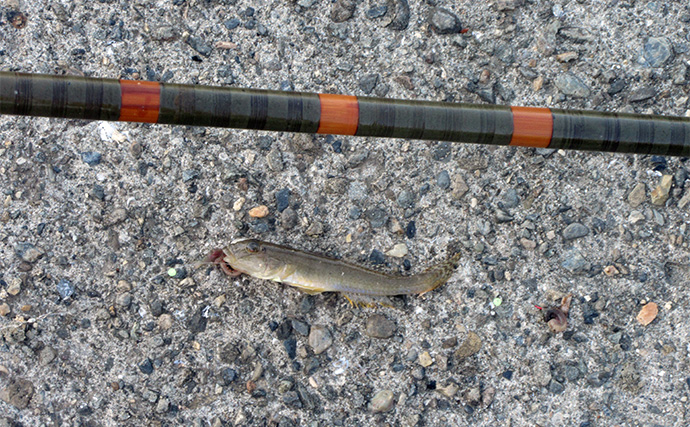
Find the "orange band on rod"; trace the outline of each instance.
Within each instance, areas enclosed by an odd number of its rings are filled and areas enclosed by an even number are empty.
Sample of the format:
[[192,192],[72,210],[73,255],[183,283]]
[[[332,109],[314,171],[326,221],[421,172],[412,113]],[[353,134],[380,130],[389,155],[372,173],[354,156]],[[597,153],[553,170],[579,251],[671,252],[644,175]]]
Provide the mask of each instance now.
[[549,108],[523,107],[511,107],[513,118],[513,133],[510,145],[541,148],[547,148],[551,141],[553,130],[553,116]]
[[160,105],[160,84],[156,82],[142,81],[120,80],[121,94],[121,107],[119,120],[124,121],[154,123],[158,121]]
[[359,113],[358,101],[356,96],[327,94],[319,94],[321,111],[319,126],[317,133],[328,134],[355,135],[358,127]]

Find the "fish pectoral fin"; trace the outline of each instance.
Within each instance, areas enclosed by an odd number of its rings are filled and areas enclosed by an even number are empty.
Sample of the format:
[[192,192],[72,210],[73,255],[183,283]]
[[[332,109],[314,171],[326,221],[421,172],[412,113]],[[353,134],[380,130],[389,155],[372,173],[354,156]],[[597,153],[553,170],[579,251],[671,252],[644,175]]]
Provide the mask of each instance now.
[[308,294],[311,295],[319,294],[325,291],[325,289],[323,288],[314,287],[296,284],[285,282],[287,284],[298,289],[303,292]]
[[372,296],[357,294],[345,294],[341,294],[346,298],[353,308],[365,307],[368,308],[375,308],[378,306],[389,308],[394,308],[392,301],[388,298],[384,296]]

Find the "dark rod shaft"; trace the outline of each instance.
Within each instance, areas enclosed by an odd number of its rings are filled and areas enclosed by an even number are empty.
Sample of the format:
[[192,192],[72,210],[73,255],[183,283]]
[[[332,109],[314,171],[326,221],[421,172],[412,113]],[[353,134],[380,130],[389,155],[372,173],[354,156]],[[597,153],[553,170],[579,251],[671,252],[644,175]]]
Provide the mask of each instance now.
[[436,140],[497,145],[514,145],[531,147],[682,156],[690,156],[690,118],[524,107],[465,104],[261,90],[80,77],[0,72],[0,114],[96,120],[123,121],[312,133]]

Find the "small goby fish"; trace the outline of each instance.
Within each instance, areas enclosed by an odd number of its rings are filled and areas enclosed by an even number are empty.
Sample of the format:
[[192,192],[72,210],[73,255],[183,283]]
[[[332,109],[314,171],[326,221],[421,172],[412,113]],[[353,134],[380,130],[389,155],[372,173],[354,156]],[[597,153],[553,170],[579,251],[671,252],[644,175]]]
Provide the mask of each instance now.
[[411,294],[424,294],[446,283],[457,267],[460,254],[456,253],[447,260],[420,273],[408,276],[386,274],[343,261],[328,258],[323,256],[253,239],[239,239],[222,249],[213,250],[208,260],[219,265],[223,271],[232,276],[237,276],[244,273],[253,277],[287,284],[310,294],[317,294],[323,292],[339,292],[344,294],[351,303],[369,304],[371,298]]

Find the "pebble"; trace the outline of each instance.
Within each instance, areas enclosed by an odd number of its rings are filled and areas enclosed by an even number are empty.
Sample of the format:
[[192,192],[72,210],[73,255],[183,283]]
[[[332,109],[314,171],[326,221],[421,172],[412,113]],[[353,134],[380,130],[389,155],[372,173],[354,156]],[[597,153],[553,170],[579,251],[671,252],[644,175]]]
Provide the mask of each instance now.
[[38,260],[44,253],[43,249],[37,247],[31,243],[25,242],[21,242],[16,245],[15,250],[16,254],[25,262],[32,263]]
[[14,378],[8,382],[6,387],[0,390],[0,399],[9,404],[21,410],[27,408],[34,393],[34,388],[33,383],[27,380],[19,378]]
[[306,323],[296,319],[291,319],[290,325],[291,324],[293,330],[300,334],[300,335],[305,336],[309,335],[310,329],[309,325]]
[[63,300],[68,298],[72,296],[75,291],[69,280],[63,278],[58,281],[57,286],[57,291],[60,296]]
[[285,188],[278,191],[275,195],[277,208],[278,212],[282,212],[288,208],[291,194],[290,189]]
[[454,353],[455,357],[461,360],[471,356],[477,353],[481,349],[482,345],[481,338],[477,334],[473,332],[469,332],[468,336],[458,349]]
[[21,288],[22,280],[18,278],[14,278],[12,279],[11,279],[9,284],[7,288],[7,293],[13,296],[17,295],[21,292]]
[[158,321],[158,325],[161,330],[168,330],[172,327],[173,319],[171,315],[166,313],[159,315]]
[[627,199],[631,207],[636,208],[641,205],[644,201],[646,196],[646,187],[644,183],[641,182],[636,184],[632,191],[628,194]]
[[405,234],[408,239],[411,239],[415,237],[416,233],[416,225],[415,221],[410,221],[406,227],[405,230]]
[[639,61],[644,66],[653,68],[663,66],[673,55],[673,48],[671,42],[666,38],[649,37],[643,45],[643,51]]
[[316,355],[320,354],[327,350],[332,344],[333,340],[332,336],[330,332],[325,326],[319,325],[315,325],[311,327],[308,339],[308,344]]
[[650,302],[643,306],[636,318],[641,325],[646,326],[652,322],[656,318],[658,314],[658,306],[655,302]]
[[461,175],[457,174],[453,177],[451,188],[451,195],[454,199],[458,200],[462,198],[469,190],[469,188],[464,179]]
[[393,408],[394,402],[394,395],[393,391],[389,390],[382,390],[375,394],[371,401],[369,405],[369,410],[373,413],[381,413],[389,411]]
[[443,387],[437,387],[436,390],[438,392],[444,396],[449,398],[453,398],[459,389],[457,385],[453,383],[449,383],[447,386]]
[[374,314],[367,319],[366,324],[366,328],[365,332],[368,336],[382,339],[389,338],[393,335],[396,330],[396,326],[395,323],[384,316],[380,314]]
[[152,374],[154,369],[153,364],[150,358],[146,358],[143,362],[139,364],[139,368],[142,373],[148,375]]
[[673,179],[673,175],[663,175],[660,180],[659,185],[652,191],[650,196],[652,204],[659,206],[663,206],[669,198],[670,189],[672,185]]
[[566,388],[560,382],[553,380],[549,383],[548,389],[551,393],[555,394],[559,394],[563,392]]
[[425,368],[433,364],[434,362],[433,358],[431,356],[428,351],[425,351],[420,354],[419,355],[418,359],[418,363]]
[[520,200],[516,190],[514,188],[510,188],[501,194],[501,204],[504,209],[510,209],[516,207],[519,203]]
[[210,56],[212,49],[212,47],[202,39],[200,37],[196,37],[190,36],[186,41],[189,46],[200,54],[206,57]]
[[388,220],[388,216],[384,210],[375,206],[374,208],[370,208],[365,211],[365,216],[369,221],[372,228],[380,228],[385,226]]
[[4,317],[8,315],[11,311],[11,310],[8,304],[7,303],[3,303],[1,304],[0,305],[0,316]]
[[589,229],[584,225],[579,223],[573,222],[566,227],[563,232],[563,236],[565,240],[571,240],[585,236],[589,233]]
[[690,188],[689,188],[687,189],[686,189],[684,194],[682,198],[678,201],[678,206],[680,209],[684,209],[689,203],[690,205]]
[[577,273],[582,271],[587,267],[587,262],[582,255],[579,250],[575,248],[572,248],[563,253],[561,260],[561,266],[572,273]]
[[248,213],[250,217],[257,218],[263,218],[267,216],[269,212],[269,211],[268,207],[264,205],[260,205],[250,209]]
[[589,97],[591,92],[588,86],[579,78],[571,73],[567,72],[558,75],[555,80],[555,85],[563,94],[579,98],[585,98]]
[[290,338],[283,341],[283,344],[287,354],[290,359],[294,359],[296,357],[297,347],[296,339]]
[[80,153],[82,161],[86,163],[90,166],[95,166],[101,163],[102,157],[100,153],[91,151],[86,151],[88,152],[82,152]]
[[451,34],[458,33],[462,30],[462,26],[459,17],[452,12],[444,8],[438,7],[431,12],[429,20],[432,29],[438,34]]
[[280,214],[281,224],[284,229],[289,230],[295,227],[299,222],[297,214],[292,208],[287,208]]
[[387,11],[387,7],[385,5],[381,5],[379,6],[375,6],[366,11],[366,16],[370,19],[374,19],[382,17],[386,15]]
[[233,206],[233,210],[236,212],[240,211],[244,205],[245,201],[246,203],[246,198],[244,197],[240,197],[234,201]]
[[645,217],[643,213],[639,211],[635,210],[630,213],[628,220],[631,224],[635,224],[638,222],[645,220]]
[[408,254],[408,250],[407,246],[403,243],[399,243],[399,244],[394,245],[392,249],[386,252],[386,255],[399,258],[403,257]]
[[432,158],[437,161],[444,162],[448,162],[451,158],[451,152],[452,152],[450,143],[444,141],[437,144],[432,155]]
[[449,174],[447,170],[443,170],[437,175],[436,182],[438,187],[444,190],[448,189],[449,188],[451,183]]
[[415,204],[415,195],[413,191],[407,189],[403,189],[397,196],[396,200],[399,206],[405,209],[409,208],[413,208]]
[[323,234],[324,230],[324,224],[319,221],[313,221],[309,226],[305,232],[308,236],[313,237],[317,237]]
[[338,0],[332,5],[330,17],[332,21],[338,23],[346,21],[352,17],[356,8],[357,2],[356,0]]
[[372,264],[379,265],[384,264],[385,262],[385,257],[383,253],[376,249],[373,249],[369,256],[369,260]]
[[361,78],[359,82],[359,86],[362,91],[366,94],[371,94],[371,93],[379,82],[379,74],[368,74]]
[[38,360],[39,358],[39,364],[42,366],[46,366],[49,364],[56,358],[57,354],[55,350],[51,347],[49,346],[45,346],[39,353]]
[[647,100],[655,97],[657,93],[655,89],[651,87],[646,87],[634,91],[630,94],[628,100],[631,102],[639,102]]

